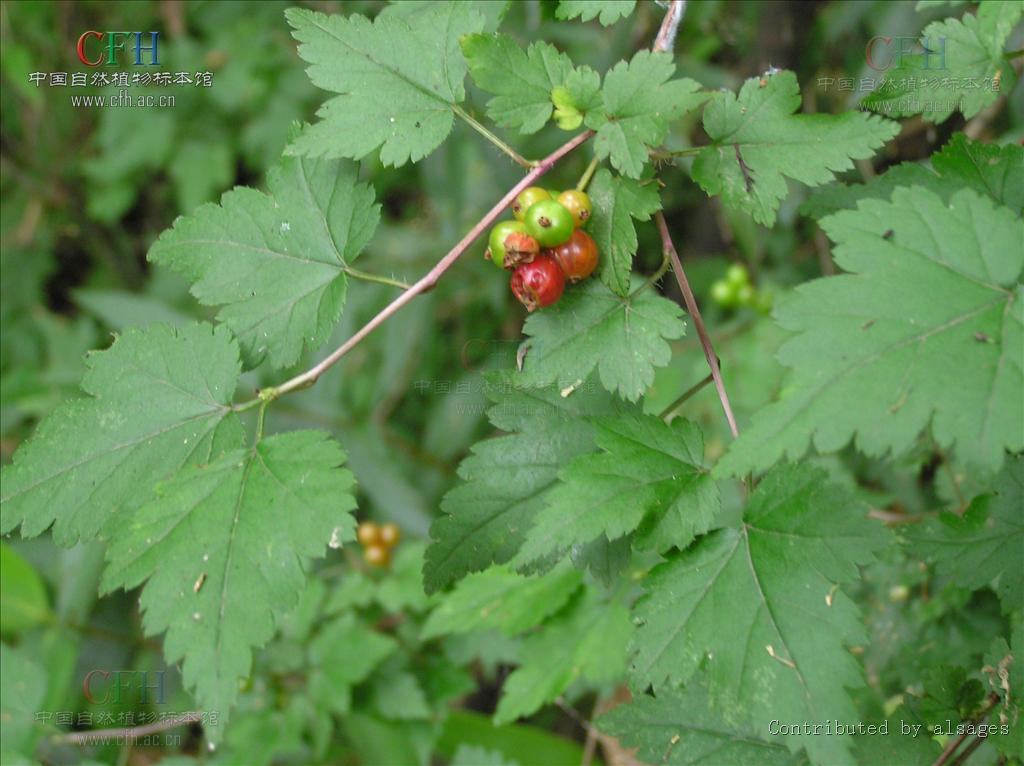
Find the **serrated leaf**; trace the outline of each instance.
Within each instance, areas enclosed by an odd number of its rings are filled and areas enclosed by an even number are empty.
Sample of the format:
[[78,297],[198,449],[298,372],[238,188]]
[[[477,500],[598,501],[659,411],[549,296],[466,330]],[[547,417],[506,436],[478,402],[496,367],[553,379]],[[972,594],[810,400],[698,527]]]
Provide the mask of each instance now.
[[217,318],[229,326],[238,339],[247,361],[254,367],[265,357],[277,368],[293,365],[304,348],[315,349],[329,336],[344,306],[347,284],[346,270],[372,236],[381,215],[371,186],[358,183],[358,165],[348,161],[285,157],[268,175],[268,194],[242,187],[225,194],[220,203],[203,205],[191,216],[178,219],[150,248],[148,259],[182,273],[193,281],[192,293],[202,304],[222,306]]
[[502,696],[494,716],[494,724],[500,725],[530,714],[557,697],[579,677],[594,684],[615,680],[626,668],[626,647],[633,630],[626,607],[616,602],[599,602],[593,592],[587,592],[562,614],[547,623],[543,630],[529,636],[524,643],[520,657],[520,667],[509,676],[502,689]]
[[634,221],[648,221],[661,207],[657,186],[653,183],[643,184],[628,178],[612,175],[607,169],[600,169],[594,177],[589,189],[593,210],[588,229],[598,246],[601,258],[600,279],[612,290],[623,297],[629,294],[633,258],[637,252],[638,244]]
[[795,114],[802,102],[795,73],[784,71],[773,75],[746,80],[737,97],[730,92],[716,93],[704,110],[703,125],[712,143],[697,155],[691,171],[693,177],[709,195],[720,195],[726,204],[751,214],[757,222],[769,226],[773,224],[780,202],[787,194],[786,177],[812,187],[831,181],[834,174],[852,168],[854,159],[866,159],[900,130],[897,123],[859,112],[849,112],[839,115]]
[[605,75],[602,91],[603,108],[587,113],[586,126],[596,131],[595,153],[600,159],[608,158],[613,166],[623,174],[638,179],[647,161],[649,149],[658,146],[665,138],[670,122],[678,119],[707,100],[709,94],[697,93],[700,85],[689,78],[670,80],[676,68],[671,56],[662,52],[639,51],[630,62],[620,62]]
[[864,200],[855,211],[844,211],[822,220],[822,227],[837,244],[832,253],[839,266],[852,273],[801,285],[794,297],[775,311],[780,324],[798,334],[781,348],[779,359],[793,370],[781,400],[761,410],[715,468],[717,474],[737,474],[769,466],[783,456],[800,457],[812,442],[821,453],[839,449],[852,439],[868,455],[905,452],[928,425],[941,446],[955,449],[960,461],[993,473],[1002,465],[1004,449],[1024,450],[1024,404],[1020,395],[1024,381],[1024,295],[1019,281],[1024,258],[1024,223],[1009,211],[965,188],[955,193],[948,206],[926,189],[899,188],[891,201]]
[[579,572],[571,568],[561,568],[545,574],[528,577],[520,575],[501,565],[470,575],[461,581],[433,610],[422,629],[421,636],[424,640],[441,635],[477,631],[498,630],[509,635],[515,635],[542,622],[548,615],[559,610],[577,589],[582,579]]
[[346,17],[293,8],[284,12],[300,44],[299,55],[312,66],[306,70],[315,86],[341,95],[328,99],[317,113],[321,120],[305,130],[289,145],[288,153],[359,159],[380,147],[381,164],[398,166],[424,158],[445,140],[454,122],[453,107],[464,99],[466,66],[458,45],[461,36],[482,31],[485,18],[468,3],[450,1],[392,6],[379,13],[373,22],[357,14]]
[[[377,671],[370,680],[370,698],[377,711],[382,717],[392,720],[421,720],[430,718],[431,710],[426,696],[415,675],[393,663],[388,663]],[[351,644],[349,648],[358,650],[359,644]]]
[[[580,287],[570,290],[553,306],[529,316],[522,331],[530,338],[523,344],[529,347],[521,380],[526,384],[542,386],[556,382],[561,390],[570,389],[586,380],[596,368],[601,384],[608,390],[630,401],[638,400],[654,380],[654,367],[667,364],[671,357],[671,350],[667,341],[681,338],[685,333],[682,310],[677,304],[648,289],[623,298],[611,292],[600,281],[590,280]],[[633,289],[640,287],[640,280],[634,280]]]
[[1014,88],[1017,73],[1003,55],[1003,49],[1009,34],[1020,18],[1024,5],[1020,0],[985,0],[979,7],[976,15],[968,13],[960,19],[951,18],[931,23],[923,30],[920,43],[924,51],[919,55],[903,56],[898,66],[887,72],[883,83],[861,101],[865,106],[891,116],[906,116],[916,114],[933,123],[945,122],[955,111],[960,111],[968,120]]
[[164,651],[169,663],[182,661],[182,679],[203,709],[217,711],[223,723],[238,693],[238,683],[250,673],[253,650],[272,638],[277,622],[297,604],[304,587],[306,560],[323,555],[329,540],[354,540],[352,473],[339,468],[346,457],[338,445],[321,432],[297,431],[265,438],[250,450],[235,450],[208,464],[184,470],[159,488],[158,496],[123,523],[107,552],[108,565],[102,584],[104,590],[133,588],[145,582],[140,600],[147,635],[165,632]]
[[577,568],[588,570],[604,587],[610,587],[631,562],[631,538],[628,534],[611,542],[603,535],[585,545],[573,547],[571,554],[572,562]]
[[992,492],[975,498],[962,517],[948,514],[906,533],[907,539],[913,542],[918,553],[930,562],[935,563],[938,573],[963,587],[974,589],[983,587],[998,579],[997,591],[1005,613],[1024,608],[1024,568],[1021,564],[1024,549],[1024,457],[1012,457],[992,485]]
[[518,129],[521,134],[535,133],[545,125],[552,113],[552,91],[562,85],[573,70],[571,58],[544,41],[533,42],[525,52],[511,37],[500,34],[489,35],[475,34],[463,38],[461,44],[472,79],[480,88],[494,96],[487,102],[487,115],[500,126]]
[[125,332],[108,350],[89,355],[82,388],[91,397],[66,402],[41,423],[33,437],[16,450],[12,465],[3,466],[1,532],[5,534],[20,524],[22,536],[33,537],[53,525],[53,538],[60,545],[69,547],[80,540],[93,538],[114,515],[131,512],[152,496],[153,484],[185,466],[210,460],[225,450],[241,446],[244,432],[230,405],[240,372],[238,347],[227,329],[195,323],[176,329],[161,325]]
[[355,614],[347,613],[328,623],[311,642],[309,648],[309,662],[315,673],[310,680],[310,693],[318,702],[337,714],[343,716],[349,713],[351,704],[351,687],[368,678],[379,665],[398,650],[398,644],[393,638],[382,634],[359,622]]
[[584,23],[597,17],[603,26],[609,26],[630,15],[635,8],[636,0],[560,0],[556,12],[556,17],[565,20],[579,17]]
[[651,415],[598,420],[595,425],[595,440],[602,452],[580,455],[559,473],[560,484],[548,495],[548,506],[538,513],[514,564],[523,565],[560,553],[573,546],[591,543],[603,536],[613,540],[641,528],[633,543],[637,548],[652,548],[660,552],[672,547],[685,548],[696,535],[707,531],[720,508],[719,490],[703,466],[703,439],[698,427],[680,418],[669,424]]
[[518,552],[534,514],[544,507],[546,494],[556,483],[558,469],[577,455],[594,450],[592,418],[627,411],[627,406],[590,384],[581,385],[571,396],[562,397],[556,389],[539,389],[499,377],[487,391],[497,404],[487,413],[493,424],[503,430],[518,433],[479,442],[459,467],[460,484],[446,494],[440,506],[444,514],[434,521],[430,531],[432,543],[427,552],[422,576],[427,593],[438,590],[469,573],[509,561]]
[[801,206],[801,213],[818,218],[845,209],[854,209],[861,199],[888,199],[898,186],[923,186],[947,202],[958,189],[970,188],[1019,214],[1024,212],[1024,186],[1018,179],[1024,176],[1024,147],[1017,144],[995,145],[971,140],[961,133],[956,133],[940,152],[930,156],[931,166],[910,162],[903,163],[863,184],[842,185],[838,184],[822,189]]
[[[706,667],[713,704],[742,711],[757,731],[766,731],[770,720],[792,721],[857,720],[857,712],[846,689],[863,685],[861,668],[846,647],[867,639],[858,609],[839,587],[858,578],[858,568],[889,543],[885,528],[867,518],[868,509],[847,491],[829,484],[823,471],[791,464],[778,467],[764,477],[749,500],[740,529],[718,529],[652,571],[645,582],[645,594],[633,613],[640,625],[634,641],[633,679],[639,684],[661,687],[686,682],[699,667]],[[791,747],[805,746],[817,763],[850,764],[848,737],[815,736],[792,742]]]
[[763,733],[710,707],[706,690],[696,679],[682,689],[664,689],[656,697],[646,694],[636,695],[632,703],[620,705],[599,718],[596,723],[601,730],[617,738],[625,748],[637,748],[637,757],[644,763],[674,766],[741,764],[757,764],[761,766],[791,766],[803,760],[796,757],[782,744],[764,739]]

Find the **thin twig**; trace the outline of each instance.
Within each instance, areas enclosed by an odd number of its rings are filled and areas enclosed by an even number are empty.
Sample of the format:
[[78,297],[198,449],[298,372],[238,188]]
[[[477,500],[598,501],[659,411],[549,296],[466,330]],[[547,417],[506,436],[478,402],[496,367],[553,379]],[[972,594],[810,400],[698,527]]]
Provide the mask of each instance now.
[[67,733],[56,735],[51,739],[55,743],[80,744],[90,744],[102,739],[111,739],[120,738],[135,739],[164,731],[184,725],[200,722],[204,716],[201,712],[189,712],[149,724],[135,727],[111,728]]
[[[959,735],[948,743],[946,747],[940,755],[931,766],[943,766],[950,758],[961,744],[967,737],[966,726],[965,732]],[[986,698],[985,703],[980,712],[970,720],[970,723],[977,723],[984,719],[997,703],[1000,699],[999,695],[994,692],[990,692]],[[957,763],[962,762],[958,760]]]
[[685,12],[686,0],[672,0],[667,11],[655,40],[652,50],[656,52],[666,51],[670,53],[673,49],[678,28]]
[[[588,727],[581,762],[581,766],[591,766],[596,749],[598,738],[598,731],[594,726]],[[597,719],[602,703],[601,697],[598,695],[595,699],[594,705],[590,717],[590,722]]]
[[958,756],[956,760],[952,762],[951,766],[963,766],[973,752],[979,748],[985,741],[985,737],[976,736],[963,750]]
[[308,387],[377,328],[417,296],[433,288],[439,279],[472,244],[509,206],[518,194],[550,170],[558,161],[588,140],[594,134],[591,129],[577,135],[542,160],[493,207],[430,271],[390,303],[332,353],[308,370],[271,389],[265,389],[260,395],[265,398],[275,398],[289,392]]
[[734,438],[738,437],[739,433],[728,395],[722,378],[717,356],[699,310],[697,303],[674,245],[662,212],[658,211],[655,216],[665,253],[668,255],[688,312],[697,331],[706,358],[731,432]]

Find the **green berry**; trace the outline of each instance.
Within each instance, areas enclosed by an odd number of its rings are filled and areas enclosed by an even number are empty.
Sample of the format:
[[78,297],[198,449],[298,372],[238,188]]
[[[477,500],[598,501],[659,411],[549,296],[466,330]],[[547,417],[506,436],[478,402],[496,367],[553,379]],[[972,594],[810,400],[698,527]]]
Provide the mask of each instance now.
[[736,304],[736,289],[734,285],[724,280],[717,280],[711,284],[710,293],[713,300],[722,307],[729,308]]
[[749,275],[745,266],[741,264],[735,263],[729,266],[726,272],[725,280],[731,284],[737,287],[744,285],[749,284]]
[[512,205],[512,212],[516,219],[520,221],[524,221],[526,211],[534,204],[540,201],[552,199],[552,195],[549,191],[542,188],[533,186],[525,188],[516,198]]
[[547,248],[556,247],[566,242],[570,238],[575,227],[575,223],[572,213],[564,206],[551,198],[534,203],[526,212],[524,220],[528,233],[540,243],[541,247]]
[[526,226],[520,221],[502,221],[495,225],[490,232],[488,253],[491,260],[500,268],[504,268],[506,253],[505,242],[509,235],[516,233],[527,234]]
[[740,305],[747,306],[751,306],[756,298],[756,292],[752,285],[747,283],[737,286],[735,294],[736,300]]

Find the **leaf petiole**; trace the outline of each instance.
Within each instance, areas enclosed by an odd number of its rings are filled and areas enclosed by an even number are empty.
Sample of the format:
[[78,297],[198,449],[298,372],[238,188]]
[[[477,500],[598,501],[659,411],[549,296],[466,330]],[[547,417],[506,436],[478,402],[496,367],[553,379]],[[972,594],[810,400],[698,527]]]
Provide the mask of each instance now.
[[538,166],[538,161],[527,160],[510,146],[459,106],[457,104],[452,106],[454,113],[461,118],[475,130],[519,165],[526,169],[532,169]]

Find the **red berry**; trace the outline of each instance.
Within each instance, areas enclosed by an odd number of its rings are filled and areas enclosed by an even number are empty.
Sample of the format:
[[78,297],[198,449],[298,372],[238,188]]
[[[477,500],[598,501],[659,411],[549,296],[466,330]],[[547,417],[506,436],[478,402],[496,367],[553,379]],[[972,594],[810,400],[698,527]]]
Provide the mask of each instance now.
[[521,264],[533,261],[540,251],[539,243],[531,235],[520,232],[511,232],[504,241],[505,253],[503,266],[507,269],[512,269]]
[[556,302],[563,293],[565,281],[564,274],[554,259],[550,255],[541,254],[530,263],[525,263],[516,268],[512,276],[510,286],[517,299],[531,312],[540,307],[546,307]]
[[576,229],[566,243],[545,252],[553,257],[560,267],[570,283],[575,283],[590,276],[597,266],[599,253],[596,243],[587,233],[580,229]]

